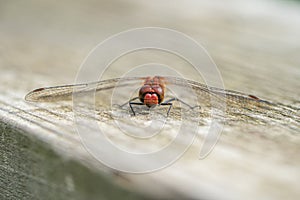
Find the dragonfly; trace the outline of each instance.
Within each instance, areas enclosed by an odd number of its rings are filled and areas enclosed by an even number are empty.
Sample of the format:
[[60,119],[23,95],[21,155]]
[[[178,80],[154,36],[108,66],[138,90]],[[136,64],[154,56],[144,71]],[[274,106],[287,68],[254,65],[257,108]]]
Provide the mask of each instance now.
[[[150,108],[161,105],[162,106],[169,106],[167,113],[168,116],[175,100],[191,108],[195,107],[181,100],[180,98],[174,97],[165,100],[166,88],[167,85],[171,85],[184,88],[186,85],[194,91],[198,98],[199,107],[201,108],[206,106],[209,107],[213,98],[217,102],[226,103],[226,107],[241,109],[252,109],[260,104],[267,105],[272,104],[255,96],[235,91],[222,89],[205,85],[196,81],[176,77],[160,76],[156,76],[152,77],[148,76],[146,77],[127,77],[110,79],[87,83],[66,85],[50,87],[44,87],[36,89],[28,93],[25,97],[25,101],[36,102],[50,102],[70,99],[74,93],[79,93],[83,94],[87,92],[96,91],[94,92],[114,89],[116,87],[122,87],[139,86],[140,88],[137,96],[129,100],[128,104],[134,116],[136,113],[133,108],[133,105],[144,105]],[[139,103],[135,101],[139,99]]]

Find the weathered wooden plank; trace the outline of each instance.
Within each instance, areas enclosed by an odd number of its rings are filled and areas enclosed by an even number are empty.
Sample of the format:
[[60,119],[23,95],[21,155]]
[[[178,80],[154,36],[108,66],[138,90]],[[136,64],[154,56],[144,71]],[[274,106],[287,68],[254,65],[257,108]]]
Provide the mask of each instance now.
[[2,122],[0,126],[1,140],[1,170],[0,174],[1,192],[1,199],[100,199],[117,199],[121,198],[130,199],[140,199],[141,196],[125,191],[109,181],[111,175],[107,174],[102,174],[96,173],[91,170],[72,160],[62,157],[52,150],[48,148],[47,144],[37,140],[30,134]]
[[[18,2],[1,2],[0,63],[0,115],[1,149],[0,196],[4,199],[67,199],[134,198],[151,198],[240,199],[295,199],[299,198],[300,162],[299,112],[300,104],[299,36],[300,29],[297,25],[300,18],[298,4],[293,5],[269,1],[229,1],[225,7],[215,1],[203,2],[193,2],[193,6],[182,2],[177,5],[163,2],[144,2],[134,1],[129,4],[117,1],[110,4],[106,1],[92,4],[77,4],[65,2],[58,5],[50,2],[43,4],[29,0],[26,3]],[[226,88],[254,94],[275,104],[269,108],[253,106],[243,108],[230,104],[227,124],[219,141],[210,155],[202,160],[198,160],[199,150],[203,140],[203,132],[207,127],[204,120],[199,129],[199,137],[181,159],[172,165],[157,172],[138,175],[122,173],[104,166],[90,155],[83,147],[75,128],[71,102],[30,103],[24,101],[25,94],[35,88],[73,83],[80,64],[91,48],[99,42],[114,33],[139,26],[150,25],[172,27],[189,35],[205,45],[217,64],[224,80]],[[147,150],[154,148],[171,139],[178,121],[175,117],[176,109],[171,113],[170,119],[166,125],[168,129],[166,134],[151,144],[142,143],[138,144],[117,133],[112,123],[111,114],[106,107],[99,107],[97,118],[90,117],[107,130],[110,139],[125,148],[131,149],[143,147]],[[162,52],[137,53],[114,62],[105,76],[109,78],[121,74],[146,61],[153,61],[165,63],[187,74],[193,74],[180,59]],[[88,131],[94,131],[94,127],[88,127]]]

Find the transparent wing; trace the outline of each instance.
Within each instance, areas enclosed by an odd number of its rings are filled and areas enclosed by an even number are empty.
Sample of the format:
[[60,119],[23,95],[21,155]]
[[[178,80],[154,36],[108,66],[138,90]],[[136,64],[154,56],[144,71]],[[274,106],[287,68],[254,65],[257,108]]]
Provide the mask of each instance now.
[[[30,92],[25,96],[25,100],[29,101],[38,102],[43,102],[67,100],[71,99],[73,92],[81,94],[95,90],[95,91],[99,91],[112,89],[115,87],[126,87],[135,85],[136,86],[142,85],[147,78],[148,77],[128,77],[124,78],[117,78],[111,79],[95,82],[80,84],[69,85],[49,87],[45,87],[36,89]],[[252,95],[249,95],[229,90],[224,90],[217,88],[209,87],[205,85],[198,82],[193,81],[175,77],[162,77],[166,85],[167,84],[171,84],[179,86],[186,86],[186,84],[193,88],[202,104],[206,104],[210,102],[211,98],[215,98],[219,101],[226,101],[226,103],[232,103],[241,104],[259,102],[266,102]]]
[[66,100],[70,100],[72,97],[73,93],[79,94],[83,94],[83,95],[88,92],[95,91],[109,90],[117,86],[120,87],[124,87],[132,85],[142,84],[143,82],[146,78],[140,77],[131,77],[129,78],[118,78],[105,80],[101,81],[82,84],[67,85],[50,87],[45,87],[36,89],[30,92],[25,96],[25,100],[27,101],[36,102],[50,102]]
[[224,90],[219,88],[211,87],[210,87],[206,85],[195,81],[174,77],[164,77],[166,84],[170,84],[181,85],[187,84],[191,87],[192,87],[198,97],[199,103],[202,105],[206,105],[211,104],[212,100],[215,102],[224,103],[228,104],[228,106],[233,106],[231,105],[239,106],[256,105],[260,103],[263,104],[272,104],[269,102],[261,99],[253,95],[245,94],[243,93],[230,90]]
[[[194,81],[172,77],[161,77],[166,85],[171,84],[182,89],[188,85],[191,87],[197,96],[197,102],[201,109],[200,113],[193,113],[197,115],[200,114],[201,117],[211,117],[211,108],[213,107],[219,110],[225,111],[225,113],[217,114],[221,120],[225,119],[227,122],[232,121],[245,121],[259,124],[274,123],[280,124],[284,127],[286,127],[288,123],[290,127],[298,127],[300,122],[299,113],[299,109],[295,107],[272,103],[261,99],[255,96],[246,94],[239,92],[211,87],[205,85]],[[82,84],[60,86],[40,88],[32,91],[26,95],[25,99],[28,101],[32,101],[39,102],[67,100],[71,99],[74,92],[77,94],[84,94],[87,92],[96,91],[103,91],[115,88],[116,87],[121,87],[121,92],[128,96],[130,93],[131,88],[137,88],[143,84],[147,77],[134,77],[130,78],[116,78],[97,82]]]

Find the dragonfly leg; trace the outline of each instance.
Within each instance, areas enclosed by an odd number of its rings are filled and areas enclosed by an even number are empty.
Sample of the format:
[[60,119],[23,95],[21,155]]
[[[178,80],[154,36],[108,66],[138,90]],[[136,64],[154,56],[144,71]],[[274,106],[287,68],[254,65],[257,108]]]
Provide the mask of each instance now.
[[169,108],[167,112],[167,116],[169,116],[169,113],[173,105],[171,102],[164,102],[159,105],[169,105]]
[[138,100],[138,97],[134,97],[136,98],[133,98],[128,101],[125,102],[127,103],[125,103],[120,106],[121,108],[125,106],[127,104],[136,100],[137,98]]
[[174,97],[175,98],[172,98],[162,103],[169,103],[174,101],[178,101],[183,104],[187,106],[192,109],[194,107],[191,106],[187,103],[179,99]]
[[133,105],[145,105],[141,102],[132,102],[138,98],[133,98],[133,99],[129,101],[129,105],[134,116],[135,116],[135,112],[132,106]]
[[170,102],[177,101],[178,101],[183,104],[187,106],[191,109],[193,109],[197,107],[200,107],[201,109],[201,106],[191,106],[187,103],[179,99],[174,97],[175,98],[172,98],[160,104],[161,105],[168,105],[170,106],[167,113],[168,116],[171,108],[172,108],[173,104]]

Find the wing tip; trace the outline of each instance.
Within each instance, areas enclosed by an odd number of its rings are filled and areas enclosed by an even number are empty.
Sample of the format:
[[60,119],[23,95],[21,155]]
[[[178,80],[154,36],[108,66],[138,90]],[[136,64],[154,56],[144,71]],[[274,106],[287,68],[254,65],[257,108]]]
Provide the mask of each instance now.
[[24,98],[26,100],[24,101],[32,102],[36,102],[39,100],[35,97],[37,93],[42,91],[46,89],[44,88],[39,88],[34,90],[33,90],[27,94],[26,94]]

